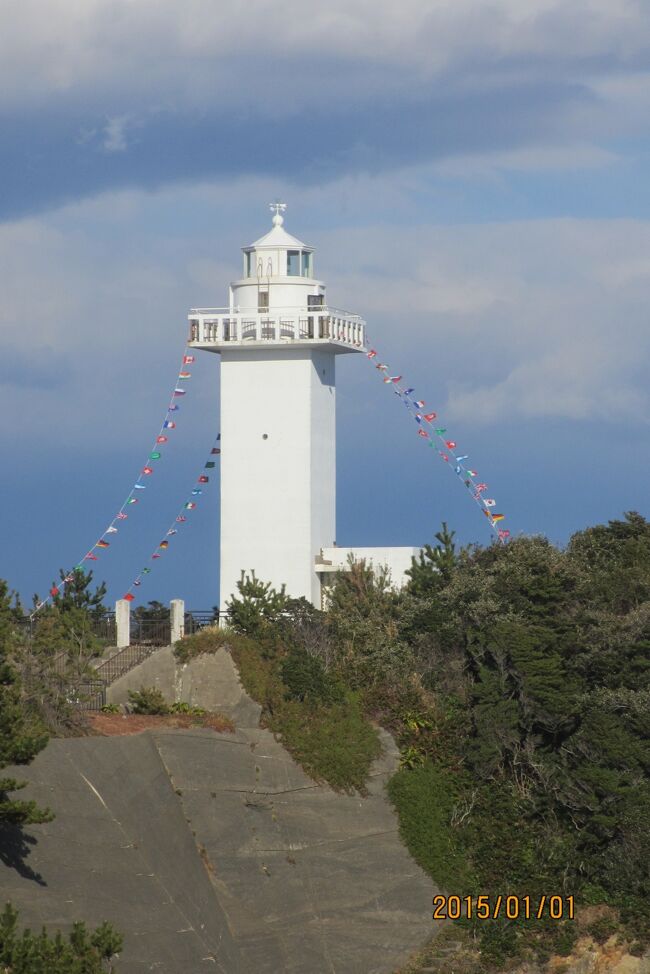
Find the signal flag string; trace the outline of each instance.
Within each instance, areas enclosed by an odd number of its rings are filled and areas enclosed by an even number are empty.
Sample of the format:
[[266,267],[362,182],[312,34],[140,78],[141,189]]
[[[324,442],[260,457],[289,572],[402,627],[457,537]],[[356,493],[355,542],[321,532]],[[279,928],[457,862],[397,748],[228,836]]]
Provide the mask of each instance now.
[[[468,490],[472,499],[487,518],[493,531],[500,542],[505,544],[510,536],[510,531],[498,526],[505,517],[503,513],[493,513],[492,508],[496,507],[496,499],[484,497],[484,493],[489,489],[486,483],[478,482],[478,472],[466,465],[469,455],[457,454],[457,443],[452,439],[447,439],[448,433],[446,427],[433,425],[439,420],[437,412],[427,411],[426,401],[414,398],[415,389],[401,387],[402,375],[389,375],[389,366],[380,362],[375,365],[382,378],[384,384],[389,385],[407,408],[418,426],[418,436],[427,442],[428,446],[436,451],[439,456],[453,471]],[[372,347],[366,354],[367,359],[372,362],[377,356],[377,351]]]
[[112,543],[106,537],[118,533],[117,523],[122,524],[129,516],[126,509],[138,503],[140,499],[139,494],[148,487],[143,481],[153,475],[156,463],[162,458],[163,449],[169,438],[169,433],[176,428],[175,414],[179,411],[180,407],[176,400],[185,395],[187,390],[182,385],[192,377],[185,367],[195,362],[195,356],[188,353],[188,346],[185,345],[180,365],[172,393],[159,431],[136,480],[119,509],[95,543],[71,571],[67,573],[59,584],[54,583],[47,597],[38,603],[30,615],[30,620],[73,580],[75,572],[83,567],[85,563],[98,560],[97,551],[108,549]]
[[[204,471],[214,469],[216,465],[215,457],[220,456],[221,450],[218,445],[220,441],[220,434],[218,434],[211,449],[209,456],[196,482],[199,486],[194,486],[166,532],[164,537],[151,554],[151,560],[156,560],[162,557],[163,553],[169,548],[169,538],[177,534],[179,529],[187,522],[187,512],[194,510],[197,506],[197,501],[193,499],[203,494],[203,485],[209,483],[210,476]],[[152,567],[145,566],[140,571],[123,597],[124,600],[131,602],[137,597],[133,594],[133,589],[139,587],[142,583],[143,577],[151,573]]]

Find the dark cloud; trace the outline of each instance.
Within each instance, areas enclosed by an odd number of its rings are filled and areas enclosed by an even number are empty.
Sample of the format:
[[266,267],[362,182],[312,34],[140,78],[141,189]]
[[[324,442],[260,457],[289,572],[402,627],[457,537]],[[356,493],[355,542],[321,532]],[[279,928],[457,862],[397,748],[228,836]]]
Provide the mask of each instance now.
[[345,174],[364,172],[373,174],[455,155],[512,148],[534,142],[553,132],[554,119],[564,109],[591,98],[586,89],[570,84],[539,83],[463,94],[419,93],[417,98],[332,106],[329,110],[302,111],[293,117],[274,119],[248,111],[235,114],[160,112],[138,117],[122,115],[111,121],[87,111],[61,117],[49,113],[5,117],[0,136],[0,170],[4,173],[0,196],[0,219],[14,218],[108,190],[128,187],[153,189],[168,183],[252,175],[275,176],[306,184],[324,183]]

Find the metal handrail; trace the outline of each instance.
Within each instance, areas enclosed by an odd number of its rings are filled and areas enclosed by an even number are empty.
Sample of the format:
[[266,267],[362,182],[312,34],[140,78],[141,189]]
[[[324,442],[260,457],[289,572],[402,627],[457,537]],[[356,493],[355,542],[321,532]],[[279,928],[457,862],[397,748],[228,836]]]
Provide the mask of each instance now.
[[324,303],[316,306],[301,305],[276,306],[260,311],[256,309],[236,307],[208,308],[194,308],[190,309],[189,315],[213,315],[217,316],[242,315],[272,314],[273,316],[286,313],[308,315],[317,312],[362,321],[362,316],[352,312],[334,307]]
[[161,646],[132,644],[120,650],[114,655],[97,666],[95,670],[98,679],[108,686],[162,647]]

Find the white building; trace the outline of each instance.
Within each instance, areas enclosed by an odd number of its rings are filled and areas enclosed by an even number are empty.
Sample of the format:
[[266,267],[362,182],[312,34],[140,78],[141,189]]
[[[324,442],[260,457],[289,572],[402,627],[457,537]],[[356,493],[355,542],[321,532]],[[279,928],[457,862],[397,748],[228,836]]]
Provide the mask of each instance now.
[[[337,355],[364,351],[364,322],[360,316],[327,305],[324,283],[315,277],[313,249],[288,233],[283,226],[284,204],[273,204],[273,229],[243,251],[243,276],[230,284],[228,308],[195,308],[189,313],[191,346],[221,354],[221,530],[220,605],[223,609],[236,588],[242,569],[279,588],[284,584],[291,597],[304,596],[315,605],[321,605],[321,584],[334,567],[345,567],[348,549],[336,549],[335,406],[335,365]],[[386,559],[393,571],[418,549],[380,549],[387,554],[403,552]],[[394,584],[404,580],[393,574]]]

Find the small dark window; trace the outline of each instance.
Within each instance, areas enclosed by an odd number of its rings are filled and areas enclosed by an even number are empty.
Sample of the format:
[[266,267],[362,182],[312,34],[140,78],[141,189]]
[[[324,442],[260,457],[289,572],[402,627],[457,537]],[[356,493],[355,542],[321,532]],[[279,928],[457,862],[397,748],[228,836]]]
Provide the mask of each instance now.
[[308,295],[307,301],[309,309],[318,309],[322,308],[323,304],[323,295]]
[[291,251],[287,251],[287,276],[300,276],[300,251]]
[[258,307],[259,311],[263,311],[268,310],[269,306],[269,291],[258,291]]

